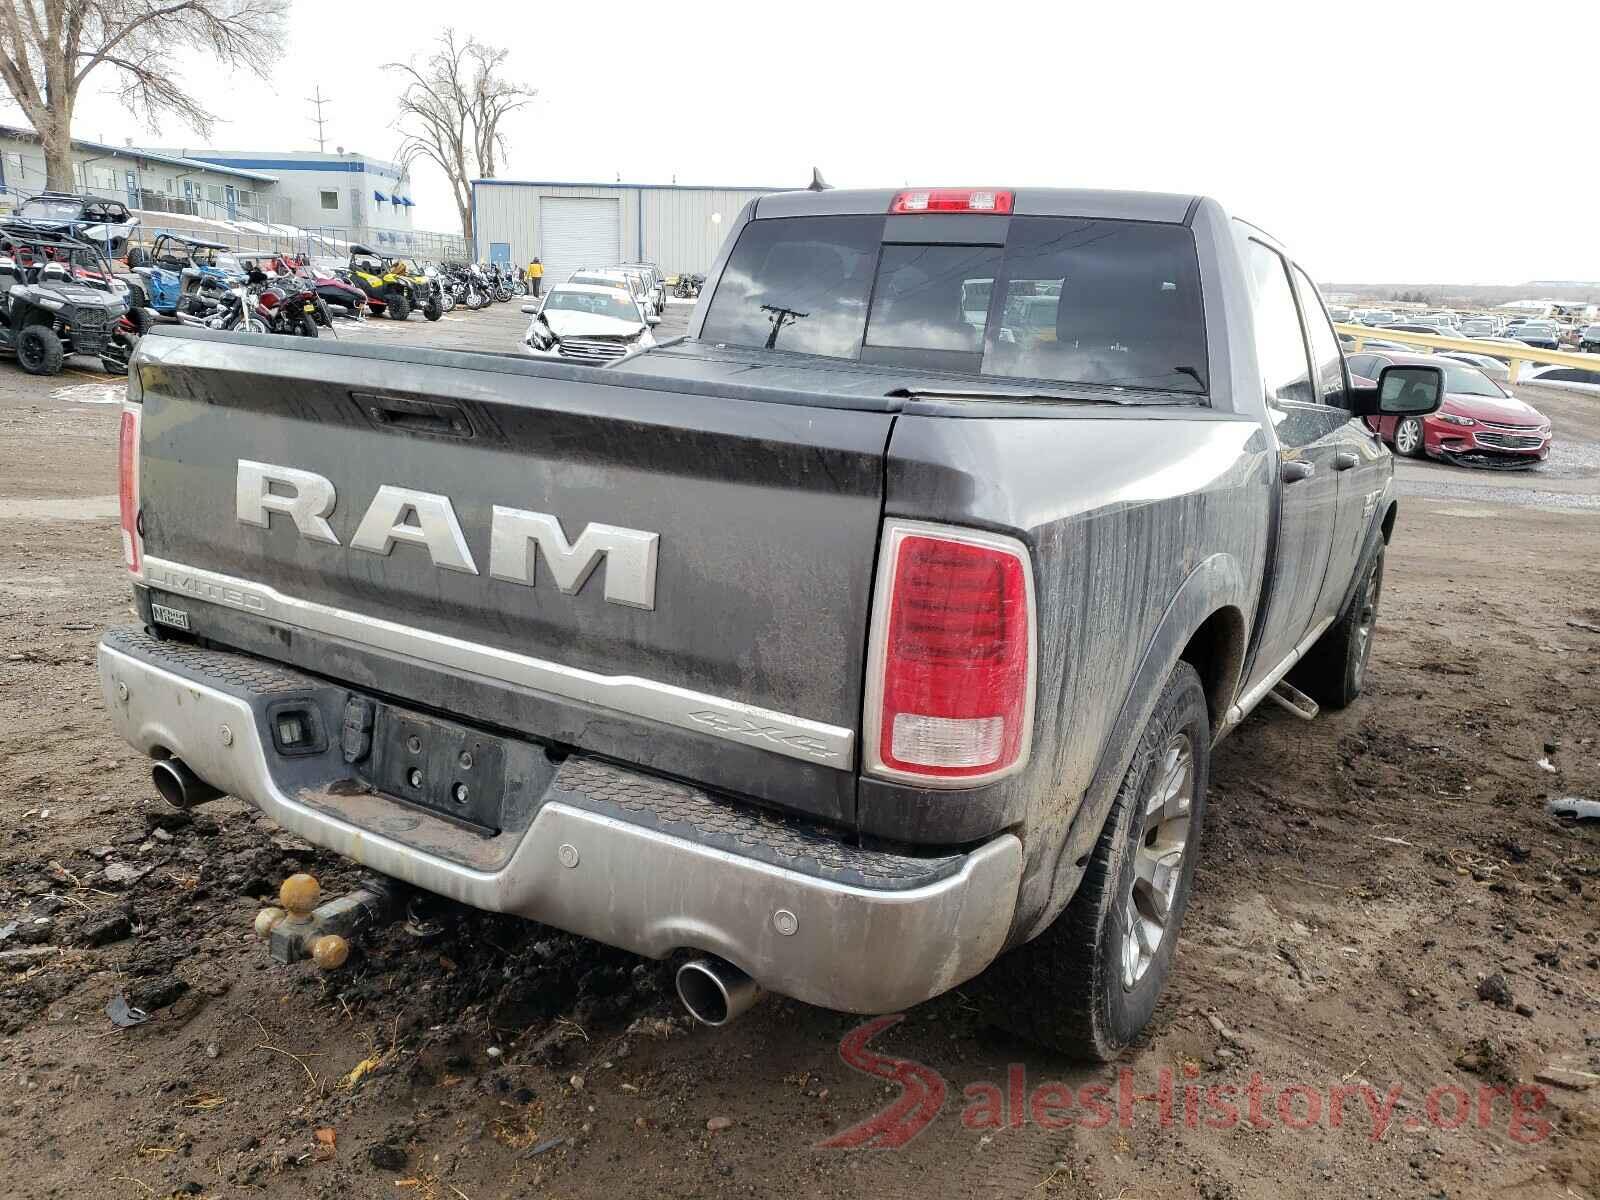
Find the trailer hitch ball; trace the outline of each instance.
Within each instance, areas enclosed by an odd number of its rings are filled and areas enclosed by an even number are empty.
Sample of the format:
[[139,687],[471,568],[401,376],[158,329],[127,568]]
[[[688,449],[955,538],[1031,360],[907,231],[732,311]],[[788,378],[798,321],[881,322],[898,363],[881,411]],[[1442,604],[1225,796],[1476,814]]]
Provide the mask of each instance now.
[[256,916],[254,923],[255,932],[257,937],[264,941],[269,939],[274,928],[286,918],[287,914],[283,909],[275,906],[268,906],[260,910]]
[[298,873],[287,877],[280,888],[279,899],[290,923],[301,924],[308,922],[320,898],[320,885],[312,875],[305,873]]
[[350,945],[346,938],[337,934],[325,934],[315,939],[311,946],[311,956],[316,966],[320,969],[327,971],[335,970],[343,966],[349,957]]

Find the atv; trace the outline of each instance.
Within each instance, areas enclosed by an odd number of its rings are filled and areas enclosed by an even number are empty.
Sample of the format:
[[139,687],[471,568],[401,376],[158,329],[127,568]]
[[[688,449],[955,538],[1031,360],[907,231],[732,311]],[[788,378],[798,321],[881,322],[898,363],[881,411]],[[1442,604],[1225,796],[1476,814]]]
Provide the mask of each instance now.
[[442,293],[437,280],[413,272],[403,260],[389,260],[364,245],[351,244],[348,274],[349,281],[362,289],[366,294],[369,307],[373,312],[397,320],[405,320],[413,310],[420,310],[428,321],[438,321],[443,315]]
[[17,222],[0,225],[0,350],[14,355],[24,371],[37,375],[60,374],[65,356],[76,354],[99,357],[106,371],[125,374],[132,348],[144,327],[131,316],[127,297],[112,276],[111,265],[98,246],[66,235]]
[[127,253],[129,272],[123,281],[137,291],[136,300],[140,305],[168,317],[175,317],[181,306],[187,311],[195,305],[202,278],[211,280],[230,288],[244,282],[246,270],[225,244],[161,233],[148,251],[141,247],[131,247]]

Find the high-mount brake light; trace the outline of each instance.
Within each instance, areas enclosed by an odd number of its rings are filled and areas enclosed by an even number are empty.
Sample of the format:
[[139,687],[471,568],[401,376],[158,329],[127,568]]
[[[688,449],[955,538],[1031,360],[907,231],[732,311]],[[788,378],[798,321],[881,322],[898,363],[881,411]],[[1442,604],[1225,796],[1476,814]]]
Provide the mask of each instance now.
[[890,521],[885,525],[873,619],[864,721],[868,773],[939,788],[968,787],[1009,775],[1025,765],[1030,747],[1034,703],[1036,642],[1032,567],[1026,548],[1015,539],[976,531],[914,522]]
[[937,213],[969,213],[1009,215],[1013,208],[1013,192],[991,189],[916,189],[899,192],[891,203],[890,213],[896,215],[911,215]]

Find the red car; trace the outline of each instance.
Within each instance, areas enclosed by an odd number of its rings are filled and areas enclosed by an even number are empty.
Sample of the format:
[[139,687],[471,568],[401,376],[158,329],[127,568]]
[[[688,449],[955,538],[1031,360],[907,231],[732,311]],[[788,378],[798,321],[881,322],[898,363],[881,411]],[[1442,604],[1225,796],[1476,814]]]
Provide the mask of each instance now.
[[1440,367],[1445,375],[1446,397],[1438,410],[1423,417],[1367,417],[1401,457],[1434,457],[1456,464],[1507,468],[1533,466],[1549,457],[1552,429],[1550,420],[1530,405],[1516,398],[1474,366],[1440,356],[1384,352],[1351,354],[1346,358],[1351,374],[1364,383],[1373,383],[1384,368],[1391,365],[1420,365]]

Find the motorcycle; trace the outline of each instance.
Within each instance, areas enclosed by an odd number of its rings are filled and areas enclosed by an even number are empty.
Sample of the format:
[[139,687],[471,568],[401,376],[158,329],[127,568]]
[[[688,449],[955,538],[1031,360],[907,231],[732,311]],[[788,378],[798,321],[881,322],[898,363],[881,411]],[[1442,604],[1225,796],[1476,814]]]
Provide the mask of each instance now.
[[496,301],[502,303],[509,302],[515,294],[508,272],[503,269],[497,264],[492,264],[490,279],[493,290],[493,296]]
[[212,305],[204,314],[185,309],[175,314],[179,323],[196,327],[259,334],[270,332],[267,322],[258,315],[253,295],[244,283],[221,289],[220,294],[211,293],[204,297]]
[[467,268],[465,273],[463,302],[469,311],[477,311],[488,306],[492,302],[489,282],[479,266],[474,264]]
[[306,282],[294,276],[282,276],[270,280],[261,272],[262,285],[256,297],[256,312],[272,333],[316,338],[318,323],[332,327],[332,315],[326,304]]
[[674,281],[673,296],[682,299],[690,299],[697,298],[705,281],[705,276],[700,274],[680,273]]
[[292,277],[315,292],[322,304],[318,317],[319,323],[331,324],[323,316],[338,316],[364,322],[367,314],[366,294],[362,289],[314,267],[304,255],[297,258],[277,258],[269,260],[267,264],[271,271],[280,276]]
[[448,313],[454,309],[458,301],[448,268],[431,265],[424,269],[424,273],[437,291],[442,311]]

